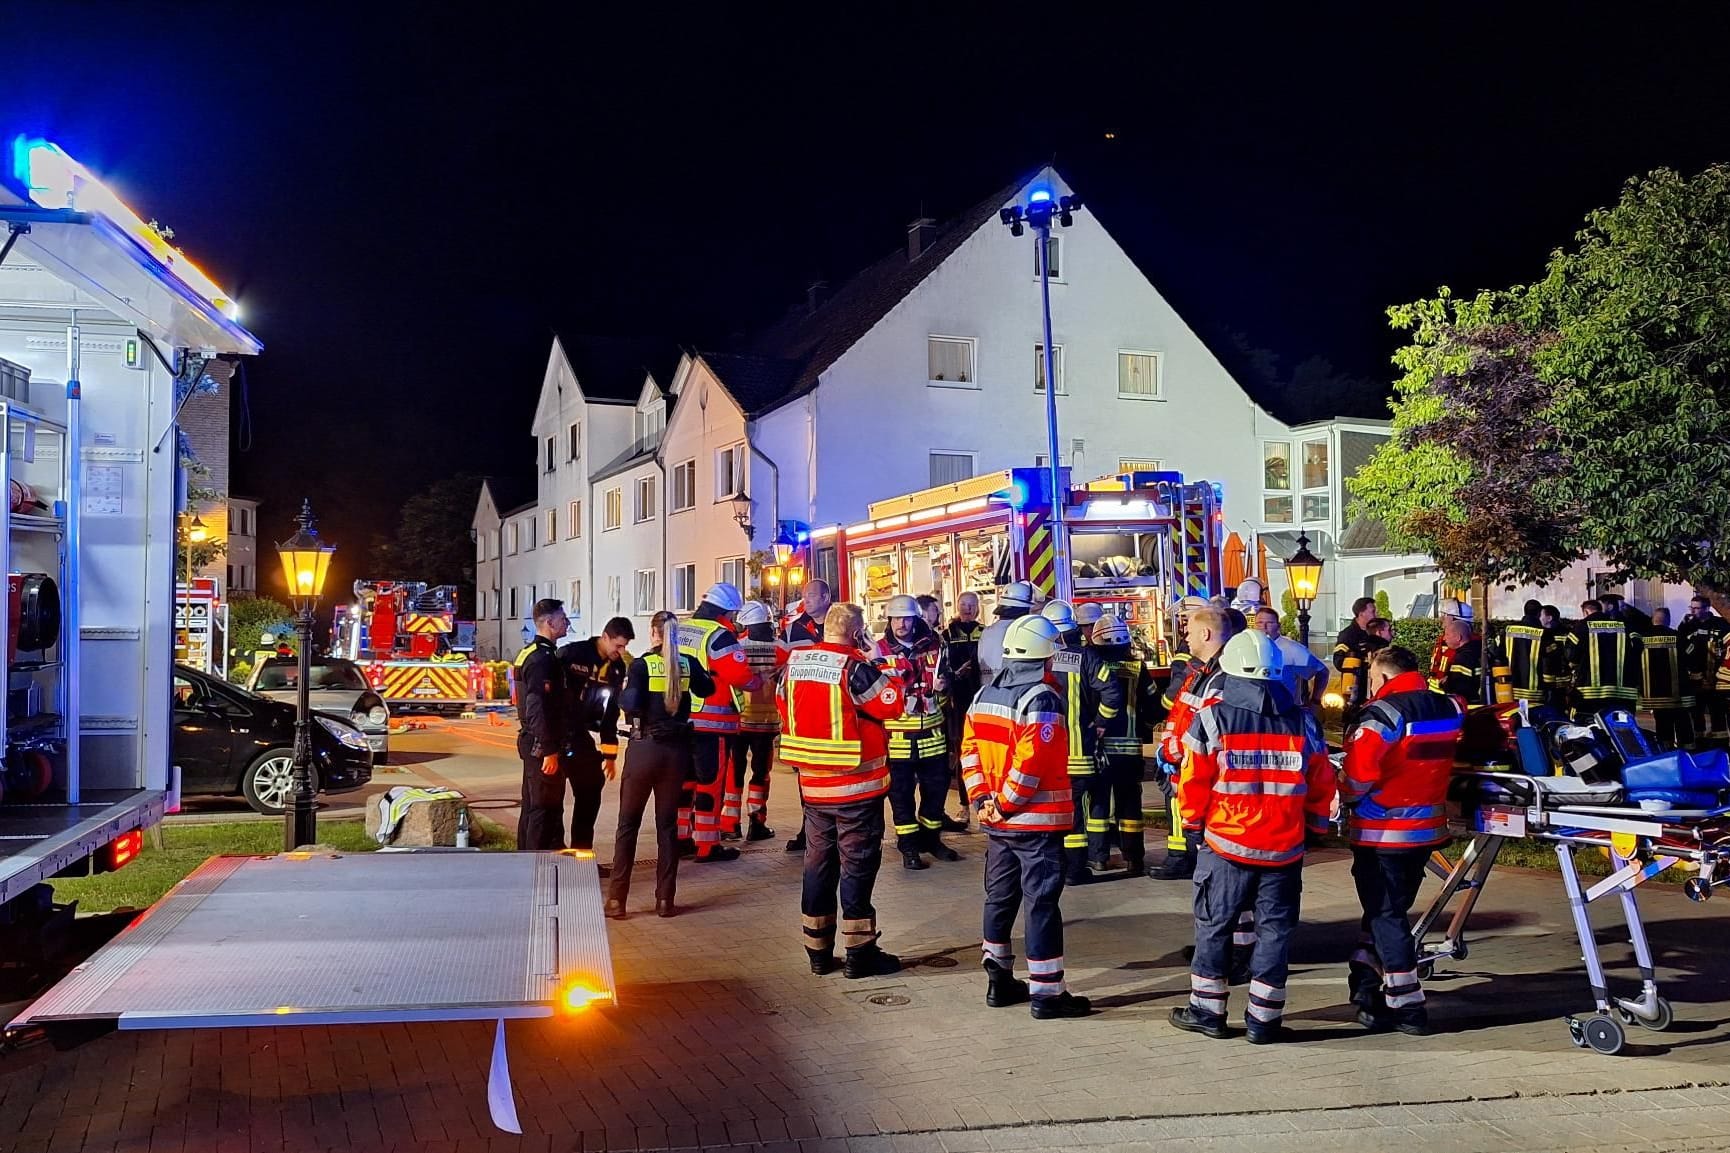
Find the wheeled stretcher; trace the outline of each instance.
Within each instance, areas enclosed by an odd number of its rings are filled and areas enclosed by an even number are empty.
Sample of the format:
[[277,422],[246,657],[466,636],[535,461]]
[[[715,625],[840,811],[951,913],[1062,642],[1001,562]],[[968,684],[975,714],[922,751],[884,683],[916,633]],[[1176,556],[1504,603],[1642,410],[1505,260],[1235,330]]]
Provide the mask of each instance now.
[[[1421,977],[1427,979],[1440,961],[1468,956],[1466,925],[1505,843],[1516,838],[1553,844],[1596,1007],[1593,1015],[1566,1019],[1573,1044],[1611,1055],[1624,1047],[1627,1024],[1662,1031],[1674,1020],[1670,1004],[1659,994],[1652,956],[1635,896],[1638,886],[1677,864],[1692,864],[1698,871],[1684,886],[1691,900],[1707,900],[1730,851],[1730,766],[1722,751],[1699,755],[1654,752],[1628,712],[1616,711],[1601,715],[1589,726],[1553,725],[1542,731],[1521,715],[1512,725],[1508,759],[1457,767],[1450,796],[1450,821],[1456,831],[1472,838],[1458,861],[1450,862],[1438,851],[1429,863],[1443,885],[1413,927]],[[1642,985],[1638,997],[1611,997],[1588,915],[1590,903],[1611,896],[1620,899]],[[1614,864],[1610,875],[1587,885],[1574,858],[1581,847],[1606,851]],[[1425,943],[1446,915],[1441,939]]]

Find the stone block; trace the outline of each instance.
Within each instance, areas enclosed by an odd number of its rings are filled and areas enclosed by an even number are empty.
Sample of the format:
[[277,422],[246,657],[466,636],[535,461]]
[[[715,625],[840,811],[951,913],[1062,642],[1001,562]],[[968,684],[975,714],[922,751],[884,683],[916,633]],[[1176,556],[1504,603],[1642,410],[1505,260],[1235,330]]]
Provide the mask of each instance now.
[[[465,801],[455,798],[421,801],[410,805],[394,837],[388,844],[394,846],[455,846],[458,826]],[[364,807],[367,836],[376,840],[381,818],[380,807],[375,798]]]

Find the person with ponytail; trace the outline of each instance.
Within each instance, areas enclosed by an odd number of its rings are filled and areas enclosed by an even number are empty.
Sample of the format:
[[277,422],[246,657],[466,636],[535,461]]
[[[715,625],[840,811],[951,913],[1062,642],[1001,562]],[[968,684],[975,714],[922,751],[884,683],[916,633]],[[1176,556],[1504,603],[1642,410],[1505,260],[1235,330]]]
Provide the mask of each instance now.
[[655,799],[656,849],[656,915],[673,917],[678,858],[677,823],[682,789],[693,768],[695,740],[690,718],[692,697],[703,698],[716,692],[714,679],[701,665],[679,652],[677,614],[662,610],[651,619],[651,651],[631,662],[620,706],[628,724],[629,742],[625,750],[614,858],[604,910],[606,917],[624,919],[640,826],[650,795]]

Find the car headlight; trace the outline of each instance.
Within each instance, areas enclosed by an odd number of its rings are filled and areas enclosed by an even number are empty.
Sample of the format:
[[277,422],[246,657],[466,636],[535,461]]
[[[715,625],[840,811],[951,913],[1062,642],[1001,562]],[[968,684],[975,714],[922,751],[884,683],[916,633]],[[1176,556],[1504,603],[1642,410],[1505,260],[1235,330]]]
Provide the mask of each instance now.
[[325,716],[316,717],[319,724],[341,744],[345,747],[359,751],[368,751],[369,747],[363,735],[356,728]]
[[367,710],[356,709],[351,715],[351,721],[358,726],[364,723],[377,727],[386,727],[389,722],[389,712],[384,706],[380,705]]

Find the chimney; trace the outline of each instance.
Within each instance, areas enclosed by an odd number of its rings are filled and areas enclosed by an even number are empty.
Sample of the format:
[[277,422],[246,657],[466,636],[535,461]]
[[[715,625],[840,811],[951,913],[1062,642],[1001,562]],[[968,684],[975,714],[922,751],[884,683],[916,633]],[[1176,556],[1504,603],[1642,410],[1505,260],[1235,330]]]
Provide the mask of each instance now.
[[929,248],[936,235],[936,222],[933,218],[922,217],[913,221],[908,227],[907,240],[907,252],[909,261],[913,261]]
[[807,301],[808,313],[813,314],[827,301],[829,287],[826,281],[819,280],[811,283],[807,290]]

